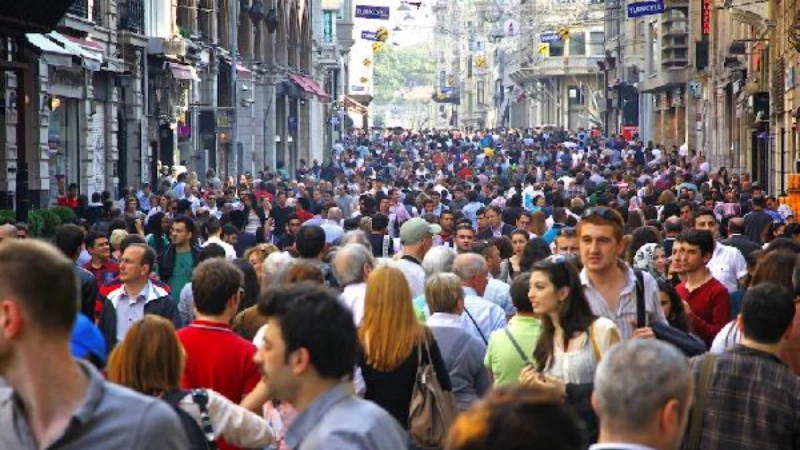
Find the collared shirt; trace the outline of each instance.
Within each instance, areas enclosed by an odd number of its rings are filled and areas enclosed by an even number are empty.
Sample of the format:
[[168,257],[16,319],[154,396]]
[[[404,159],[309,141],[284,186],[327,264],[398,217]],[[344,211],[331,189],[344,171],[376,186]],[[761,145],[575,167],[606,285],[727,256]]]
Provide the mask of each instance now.
[[[788,366],[775,355],[742,345],[738,345],[718,356],[708,393],[702,421],[703,425],[700,447],[704,450],[736,449],[740,450],[785,449],[795,448],[792,441],[800,434],[800,379],[793,374]],[[692,371],[699,373],[704,356],[691,359]]]
[[115,306],[117,317],[117,340],[122,341],[126,333],[133,323],[143,318],[144,312],[145,304],[158,298],[158,295],[152,287],[152,283],[149,280],[138,295],[134,297],[129,294],[127,290],[127,286],[123,285],[122,292],[117,298]]
[[[585,267],[580,274],[580,278],[585,294],[594,314],[611,319],[616,325],[620,332],[622,340],[626,340],[632,337],[635,326],[630,323],[637,320],[636,281],[636,277],[633,270],[626,265],[622,265],[626,275],[626,284],[619,296],[615,312],[611,310],[606,300],[594,286],[589,277]],[[660,304],[658,287],[654,278],[648,272],[642,272],[644,288],[646,317],[648,325],[655,322],[667,323]]]
[[510,292],[510,286],[506,283],[497,279],[491,278],[488,283],[484,293],[483,298],[501,307],[507,316],[511,316],[515,314],[516,310],[511,299]]
[[748,274],[746,261],[740,251],[734,247],[721,244],[716,241],[712,257],[707,265],[713,276],[725,286],[730,294],[738,289],[738,280]]
[[464,301],[465,311],[461,316],[462,325],[464,329],[472,334],[485,345],[493,331],[504,328],[507,325],[505,313],[501,307],[477,295],[476,291],[469,287],[464,287],[465,299]]
[[203,248],[210,244],[216,244],[223,248],[225,252],[225,257],[229,260],[233,260],[237,258],[236,251],[232,245],[224,241],[216,236],[210,236],[202,245]]
[[619,443],[605,443],[601,444],[594,444],[589,447],[589,450],[655,450],[654,448],[637,444]]
[[139,394],[111,383],[105,382],[101,374],[87,363],[79,361],[81,369],[88,376],[88,387],[84,398],[64,428],[54,441],[43,447],[33,437],[23,402],[10,387],[0,387],[0,449],[27,450],[102,450],[106,449],[125,450],[150,449],[182,450],[188,447],[189,443],[182,425],[177,415],[165,402]]
[[376,449],[387,450],[407,450],[408,446],[407,436],[398,423],[384,410],[374,403],[357,397],[353,394],[351,385],[339,384],[320,395],[302,412],[294,420],[287,431],[285,441],[292,450],[372,450]]
[[365,281],[360,283],[352,284],[346,286],[339,298],[342,303],[352,312],[355,325],[359,326],[363,320],[364,310],[364,303],[366,291],[366,285]]

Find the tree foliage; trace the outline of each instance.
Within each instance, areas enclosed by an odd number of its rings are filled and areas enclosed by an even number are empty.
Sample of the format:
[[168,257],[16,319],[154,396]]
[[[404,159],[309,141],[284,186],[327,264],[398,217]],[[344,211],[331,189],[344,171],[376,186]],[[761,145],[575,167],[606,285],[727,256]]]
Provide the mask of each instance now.
[[388,104],[402,93],[403,87],[433,85],[435,78],[435,63],[427,46],[416,46],[400,47],[388,45],[374,55],[373,91],[375,103]]

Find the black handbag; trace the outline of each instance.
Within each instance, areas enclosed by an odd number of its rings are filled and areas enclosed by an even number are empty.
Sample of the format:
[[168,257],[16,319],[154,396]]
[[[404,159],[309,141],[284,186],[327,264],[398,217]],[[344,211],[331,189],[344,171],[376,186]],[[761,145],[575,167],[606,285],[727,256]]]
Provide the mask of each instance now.
[[[667,342],[673,345],[683,352],[688,357],[696,356],[708,352],[705,343],[697,337],[663,323],[656,323],[649,325],[657,339]],[[637,327],[640,328],[647,326],[646,319],[646,313],[643,277],[641,271],[635,271],[636,278]]]

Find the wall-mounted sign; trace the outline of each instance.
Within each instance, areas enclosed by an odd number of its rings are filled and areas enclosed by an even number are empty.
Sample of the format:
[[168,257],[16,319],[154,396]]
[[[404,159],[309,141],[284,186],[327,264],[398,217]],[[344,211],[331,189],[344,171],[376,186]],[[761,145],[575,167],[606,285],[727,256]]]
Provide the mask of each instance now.
[[660,14],[664,12],[664,0],[653,0],[651,1],[637,2],[628,4],[627,7],[628,18],[636,18],[651,15]]
[[540,33],[539,40],[542,43],[555,43],[560,41],[560,39],[556,32],[552,31],[551,31]]
[[375,41],[377,40],[376,33],[375,31],[370,31],[364,30],[366,31],[362,31],[361,36],[362,39],[366,40]]
[[355,17],[367,19],[388,20],[390,16],[390,7],[375,6],[363,5],[357,5],[356,8]]
[[713,0],[702,0],[702,16],[701,14],[702,34],[705,35],[710,35],[711,31],[711,14],[713,6]]

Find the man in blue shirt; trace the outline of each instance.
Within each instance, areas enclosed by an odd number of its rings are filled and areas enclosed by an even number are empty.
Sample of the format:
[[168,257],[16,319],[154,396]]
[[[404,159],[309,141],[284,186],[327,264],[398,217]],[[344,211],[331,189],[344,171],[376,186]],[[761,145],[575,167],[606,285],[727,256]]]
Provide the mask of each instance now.
[[342,449],[363,450],[405,450],[409,447],[407,435],[394,418],[377,405],[356,396],[351,383],[341,381],[350,376],[356,363],[357,337],[352,315],[332,292],[311,281],[270,290],[258,311],[268,318],[264,341],[253,359],[262,373],[269,392],[278,399],[294,405],[298,414],[286,433],[286,442],[292,450]]

